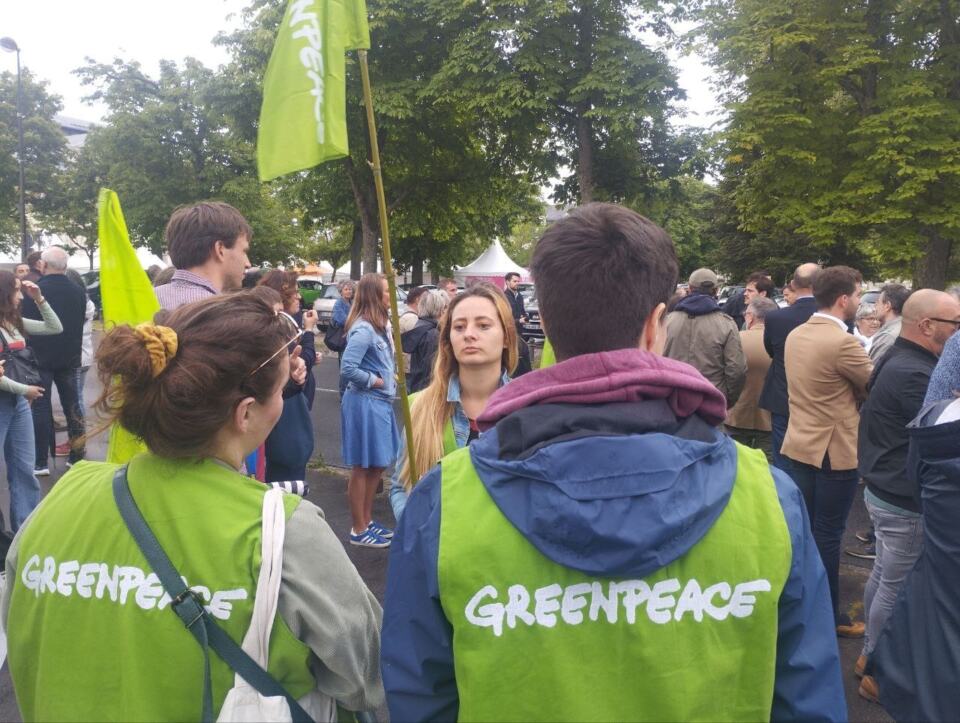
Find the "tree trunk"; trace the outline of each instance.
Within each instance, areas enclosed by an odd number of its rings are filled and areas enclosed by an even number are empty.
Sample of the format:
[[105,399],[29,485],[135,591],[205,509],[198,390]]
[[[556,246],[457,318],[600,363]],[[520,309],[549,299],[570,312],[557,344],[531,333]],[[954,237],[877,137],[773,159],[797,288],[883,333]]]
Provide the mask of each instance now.
[[580,194],[580,204],[584,205],[592,202],[594,197],[593,149],[592,128],[591,120],[580,114],[577,119],[578,161],[577,169]]
[[362,274],[361,267],[361,260],[363,236],[362,227],[359,221],[354,221],[353,238],[350,253],[351,268],[350,275],[350,279],[358,280]]
[[411,271],[411,283],[415,286],[419,286],[423,284],[423,261],[419,256],[415,256]]
[[926,254],[916,262],[913,284],[915,289],[923,288],[944,289],[947,282],[948,267],[952,250],[952,240],[944,237],[934,229],[926,229]]
[[[372,181],[360,176],[352,158],[346,157],[345,162],[360,221],[362,232],[362,251],[363,273],[375,273],[377,269],[377,243],[379,232],[378,212],[375,191]],[[352,275],[357,270],[352,267]]]
[[[592,108],[592,102],[588,98],[576,106],[577,162],[578,179],[581,205],[591,203],[594,199],[595,182],[594,175],[594,157],[592,120],[586,115]],[[581,79],[586,77],[592,71],[595,28],[591,3],[582,3],[578,14],[577,23],[579,54],[579,65],[578,74]]]

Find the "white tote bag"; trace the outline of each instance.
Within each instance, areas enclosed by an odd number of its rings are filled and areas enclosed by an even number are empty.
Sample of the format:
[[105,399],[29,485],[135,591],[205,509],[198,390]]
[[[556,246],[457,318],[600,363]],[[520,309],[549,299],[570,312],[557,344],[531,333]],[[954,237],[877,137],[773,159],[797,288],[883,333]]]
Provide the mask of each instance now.
[[[262,559],[251,622],[242,644],[243,650],[266,671],[268,665],[269,641],[277,609],[282,565],[285,519],[282,489],[271,487],[264,496],[262,520]],[[235,674],[235,685],[228,693],[217,720],[224,723],[252,723],[266,721],[284,723],[293,721],[286,698],[281,696],[265,697],[247,683],[239,674]]]

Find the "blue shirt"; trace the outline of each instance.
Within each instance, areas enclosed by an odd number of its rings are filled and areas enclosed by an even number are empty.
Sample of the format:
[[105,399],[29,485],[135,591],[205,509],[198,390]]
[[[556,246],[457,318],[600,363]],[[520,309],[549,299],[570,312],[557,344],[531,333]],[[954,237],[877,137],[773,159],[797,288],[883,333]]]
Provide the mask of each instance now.
[[[352,325],[347,333],[347,342],[341,358],[340,369],[341,378],[354,390],[369,392],[392,400],[396,393],[395,361],[392,342],[389,337],[389,328],[382,333],[378,332],[370,323],[362,319],[357,319]],[[372,387],[378,378],[383,380],[384,386],[377,389]]]
[[332,311],[332,323],[341,327],[345,325],[349,315],[351,302],[346,300],[341,297],[337,299]]

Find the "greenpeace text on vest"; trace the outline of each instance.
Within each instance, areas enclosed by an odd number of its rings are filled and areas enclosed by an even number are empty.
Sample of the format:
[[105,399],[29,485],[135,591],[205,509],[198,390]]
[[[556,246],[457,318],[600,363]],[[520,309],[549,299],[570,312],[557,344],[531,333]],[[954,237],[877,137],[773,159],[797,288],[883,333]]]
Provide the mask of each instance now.
[[491,628],[495,636],[501,636],[505,626],[513,630],[520,623],[552,628],[560,623],[570,625],[601,621],[601,616],[609,624],[617,623],[622,609],[627,624],[637,624],[637,608],[643,605],[649,622],[661,625],[680,621],[687,615],[700,624],[707,617],[721,622],[729,617],[746,618],[753,613],[756,600],[754,593],[771,592],[771,585],[768,579],[758,579],[739,583],[734,586],[727,582],[718,582],[703,589],[697,580],[691,579],[684,585],[675,577],[650,585],[642,580],[611,581],[605,585],[599,582],[583,582],[564,587],[556,583],[535,589],[532,595],[524,585],[514,584],[506,590],[506,601],[501,601],[498,589],[488,584],[476,592],[465,607],[465,619],[474,626]]

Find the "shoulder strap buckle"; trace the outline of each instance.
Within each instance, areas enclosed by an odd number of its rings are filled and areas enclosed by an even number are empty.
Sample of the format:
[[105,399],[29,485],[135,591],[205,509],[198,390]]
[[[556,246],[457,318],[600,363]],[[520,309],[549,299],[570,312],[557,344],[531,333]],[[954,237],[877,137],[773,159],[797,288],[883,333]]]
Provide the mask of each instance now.
[[201,595],[191,588],[186,588],[171,601],[171,606],[186,627],[190,629],[207,614],[206,612]]

